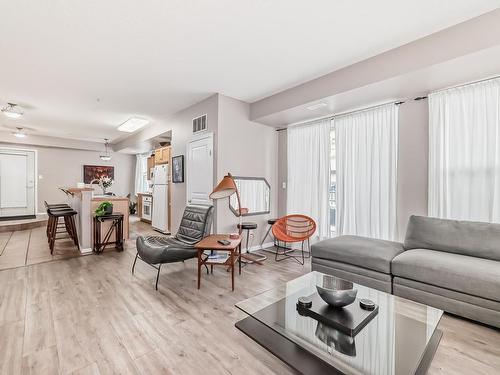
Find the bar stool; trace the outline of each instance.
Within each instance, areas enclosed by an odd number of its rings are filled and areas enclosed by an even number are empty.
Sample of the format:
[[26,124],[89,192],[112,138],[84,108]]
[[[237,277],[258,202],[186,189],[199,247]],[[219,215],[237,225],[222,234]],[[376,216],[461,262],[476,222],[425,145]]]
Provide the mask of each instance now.
[[[78,213],[70,207],[59,207],[47,208],[47,213],[49,217],[47,227],[47,232],[49,245],[51,254],[53,254],[55,243],[56,240],[68,238],[69,237],[57,237],[57,234],[66,232],[73,241],[75,245],[79,248],[78,237],[74,217]],[[65,230],[59,230],[64,227],[59,223],[59,218],[63,218],[64,222],[64,226]]]
[[[48,241],[50,244],[49,229],[52,227],[49,225],[51,217],[48,212],[49,209],[71,209],[71,207],[67,204],[61,203],[63,204],[48,204],[47,201],[44,201],[44,204],[49,218],[46,229],[46,233]],[[59,224],[58,222],[56,227],[59,229],[62,228]]]
[[[272,225],[279,219],[273,219],[275,218],[267,220],[268,228],[265,235],[262,240],[260,244],[261,249],[263,249],[263,245],[266,239],[269,235],[271,231],[272,227]],[[272,241],[275,242],[275,240]]]
[[246,241],[246,252],[243,254],[241,254],[242,262],[249,264],[256,263],[262,265],[261,262],[267,259],[267,256],[254,254],[250,255],[249,252],[249,244],[250,231],[257,229],[257,223],[251,222],[244,222],[237,225],[240,235],[243,231],[247,230]]

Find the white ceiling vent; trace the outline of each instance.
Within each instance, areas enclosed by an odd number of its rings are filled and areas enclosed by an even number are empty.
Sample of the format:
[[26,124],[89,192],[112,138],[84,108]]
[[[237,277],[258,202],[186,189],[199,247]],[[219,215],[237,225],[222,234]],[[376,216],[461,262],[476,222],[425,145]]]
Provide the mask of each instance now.
[[197,133],[203,131],[205,131],[207,128],[207,116],[206,114],[199,117],[195,118],[194,118],[192,123],[193,125],[193,133]]

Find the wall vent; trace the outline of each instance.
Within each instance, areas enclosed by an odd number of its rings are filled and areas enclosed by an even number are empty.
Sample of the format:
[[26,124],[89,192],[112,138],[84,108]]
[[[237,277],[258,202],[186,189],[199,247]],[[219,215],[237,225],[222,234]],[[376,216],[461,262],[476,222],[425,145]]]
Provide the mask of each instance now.
[[204,131],[207,129],[207,115],[205,114],[201,116],[193,119],[192,123],[193,125],[193,133],[196,133]]

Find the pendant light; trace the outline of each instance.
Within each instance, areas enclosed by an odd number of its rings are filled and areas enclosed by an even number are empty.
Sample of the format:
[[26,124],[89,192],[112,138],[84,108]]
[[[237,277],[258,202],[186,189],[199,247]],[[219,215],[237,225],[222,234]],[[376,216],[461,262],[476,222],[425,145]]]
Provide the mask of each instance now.
[[109,152],[109,139],[105,138],[105,154],[99,156],[101,160],[106,161],[107,161],[111,160],[111,156]]
[[6,116],[13,119],[17,119],[19,118],[24,114],[17,108],[19,108],[17,104],[11,103],[6,103],[9,104],[0,111]]

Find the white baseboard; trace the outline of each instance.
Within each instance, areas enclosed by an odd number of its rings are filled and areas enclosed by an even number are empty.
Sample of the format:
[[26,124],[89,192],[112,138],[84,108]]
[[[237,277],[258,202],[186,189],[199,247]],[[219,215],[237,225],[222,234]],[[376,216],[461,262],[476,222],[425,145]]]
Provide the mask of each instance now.
[[[258,245],[253,246],[249,248],[249,252],[253,252],[266,248],[272,247],[274,246],[274,242],[266,242],[268,243],[264,243],[262,246]],[[242,248],[242,252],[247,250],[244,248]]]
[[80,248],[80,253],[83,254],[89,254],[93,252],[92,248]]

